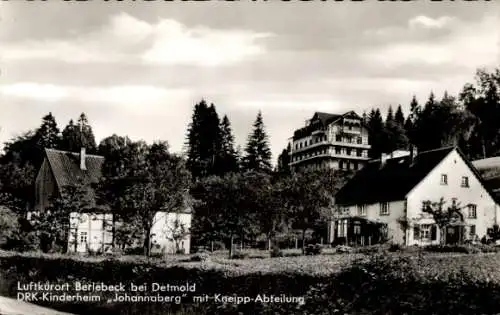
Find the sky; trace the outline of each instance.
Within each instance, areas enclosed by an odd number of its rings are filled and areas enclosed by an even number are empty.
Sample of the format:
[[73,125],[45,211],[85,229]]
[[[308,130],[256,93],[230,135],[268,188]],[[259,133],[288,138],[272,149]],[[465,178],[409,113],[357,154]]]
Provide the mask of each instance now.
[[473,82],[476,68],[500,67],[500,3],[496,1],[459,2],[418,0],[402,3],[369,1],[345,3],[330,1],[319,2],[245,1],[224,2],[112,1],[91,0],[84,2],[50,0],[33,2],[12,0],[0,2],[0,144],[40,125],[43,116],[52,111],[61,129],[82,112],[86,113],[98,141],[113,134],[127,135],[134,140],[167,140],[175,153],[182,150],[194,105],[202,99],[215,104],[220,117],[227,115],[231,121],[237,144],[244,147],[258,111],[262,111],[274,161],[296,130],[317,111],[342,113],[353,110],[360,114],[378,106],[385,113],[388,107],[401,104],[406,113],[413,94],[423,103],[432,90],[439,98],[446,91],[456,95],[466,82]]

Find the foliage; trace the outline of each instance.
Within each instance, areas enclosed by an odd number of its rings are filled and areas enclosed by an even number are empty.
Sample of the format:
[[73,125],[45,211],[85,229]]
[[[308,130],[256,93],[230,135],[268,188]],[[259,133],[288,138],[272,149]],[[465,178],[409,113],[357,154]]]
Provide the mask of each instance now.
[[74,122],[72,118],[62,132],[62,137],[60,147],[63,150],[74,152],[78,152],[84,146],[89,153],[94,153],[97,148],[95,139],[92,128],[89,124],[87,116],[83,112],[79,117],[76,124]]
[[454,200],[452,202],[449,206],[445,207],[446,202],[443,197],[439,201],[433,202],[428,200],[423,202],[422,212],[427,213],[431,215],[434,221],[440,230],[440,243],[443,245],[445,241],[445,227],[454,222],[458,220],[463,222],[463,214],[461,213],[462,209],[468,206],[460,207],[460,204]]
[[20,232],[19,219],[16,213],[7,208],[0,206],[0,249],[11,249],[16,241],[19,237]]
[[319,244],[314,244],[316,245],[310,244],[306,246],[305,251],[305,255],[320,255],[322,251],[322,246]]
[[[95,210],[93,198],[90,188],[83,178],[78,178],[75,185],[63,187],[62,191],[59,196],[52,201],[49,207],[42,212],[32,212],[30,221],[35,231],[40,235],[42,250],[46,252],[56,249],[66,252],[68,244],[69,233],[73,233],[72,238],[74,241],[71,245],[76,249],[77,243],[78,223],[80,222],[82,213],[90,212]],[[75,214],[74,218],[75,222],[71,222],[71,214]]]
[[268,140],[268,136],[266,132],[261,111],[259,111],[256,118],[255,122],[253,124],[253,128],[252,132],[248,135],[247,143],[245,149],[244,164],[244,168],[249,171],[270,171],[272,167],[271,162],[271,150],[269,146]]

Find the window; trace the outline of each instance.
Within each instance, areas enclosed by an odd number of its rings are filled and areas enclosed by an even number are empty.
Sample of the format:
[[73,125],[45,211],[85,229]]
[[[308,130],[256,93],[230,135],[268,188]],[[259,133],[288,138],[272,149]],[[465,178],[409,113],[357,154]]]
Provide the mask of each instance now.
[[344,168],[344,164],[343,161],[339,161],[339,169],[343,169]]
[[467,188],[469,187],[469,183],[468,178],[467,176],[463,176],[462,179],[461,183],[461,187],[465,187]]
[[357,137],[357,144],[362,144],[362,137]]
[[420,239],[423,240],[430,240],[431,238],[431,226],[429,225],[421,225],[420,228]]
[[296,151],[299,147],[298,144],[296,144],[295,147]]
[[335,149],[335,153],[337,154],[341,154],[341,148],[337,147]]
[[347,148],[349,149],[346,149],[346,153],[347,155],[351,155],[351,149]]
[[87,236],[88,236],[86,231],[81,231],[80,234],[80,243],[87,243]]
[[358,162],[353,162],[353,170],[358,170]]
[[341,135],[337,135],[336,137],[336,141],[338,142],[342,142],[342,136]]
[[426,224],[422,224],[424,225],[415,225],[414,228],[414,240],[432,241],[436,241],[437,239],[437,229],[436,225]]
[[360,157],[362,156],[362,151],[363,150],[359,149],[357,151],[357,156]]
[[477,218],[477,206],[473,204],[469,204],[471,205],[468,205],[468,217],[471,218]]
[[471,225],[470,228],[470,233],[471,235],[475,235],[476,233],[476,227],[475,225]]
[[361,226],[359,224],[355,224],[357,225],[354,225],[353,233],[356,235],[362,234],[361,233]]
[[365,205],[359,205],[357,206],[358,216],[366,216],[366,209]]
[[441,185],[447,185],[448,181],[447,180],[447,174],[441,174]]
[[389,215],[389,203],[387,202],[382,202],[384,203],[380,203],[380,215]]

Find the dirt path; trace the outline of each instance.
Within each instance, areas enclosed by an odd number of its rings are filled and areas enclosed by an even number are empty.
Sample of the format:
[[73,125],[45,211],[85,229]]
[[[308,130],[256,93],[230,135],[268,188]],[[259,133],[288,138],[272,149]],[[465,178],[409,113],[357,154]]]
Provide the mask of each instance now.
[[10,298],[0,296],[0,315],[73,315],[73,314],[61,312],[51,309],[39,306],[29,303]]

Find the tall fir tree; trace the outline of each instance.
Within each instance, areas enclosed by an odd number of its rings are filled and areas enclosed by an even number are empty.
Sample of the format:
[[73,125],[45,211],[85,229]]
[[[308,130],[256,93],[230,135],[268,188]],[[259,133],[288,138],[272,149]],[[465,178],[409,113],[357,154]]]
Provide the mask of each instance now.
[[221,149],[219,161],[218,168],[219,173],[224,174],[230,172],[234,172],[238,171],[238,158],[237,153],[235,147],[234,138],[229,118],[225,114],[220,124],[221,138]]
[[379,158],[384,151],[384,136],[385,138],[384,131],[384,122],[381,113],[379,109],[372,109],[368,117],[368,121],[367,123],[369,131],[369,141],[371,145],[370,157],[375,158]]
[[64,129],[62,133],[61,149],[74,152],[78,152],[82,147],[86,148],[88,153],[95,153],[97,150],[96,140],[95,139],[92,128],[89,123],[86,114],[82,113],[77,120],[77,124],[71,119],[68,124]]
[[35,133],[35,137],[37,146],[41,149],[48,148],[57,148],[60,143],[60,131],[58,127],[54,116],[53,116],[51,112],[42,118],[42,123]]
[[244,169],[251,171],[270,171],[272,167],[271,163],[271,159],[272,155],[269,146],[268,141],[268,137],[265,131],[265,128],[261,111],[259,111],[257,115],[256,119],[253,125],[253,129],[248,138],[247,144],[245,148],[244,165]]
[[396,123],[397,123],[401,126],[404,126],[405,122],[405,118],[402,110],[402,106],[400,105],[399,105],[396,111],[394,119],[395,119]]
[[394,116],[392,106],[389,106],[386,118],[386,120],[384,121],[389,122],[394,120]]
[[187,149],[187,166],[192,175],[193,179],[198,179],[205,176],[216,174],[222,172],[216,168],[220,163],[221,151],[222,133],[220,127],[220,123],[216,109],[212,103],[209,107],[206,101],[203,99],[194,106],[191,124],[189,124],[186,143]]

